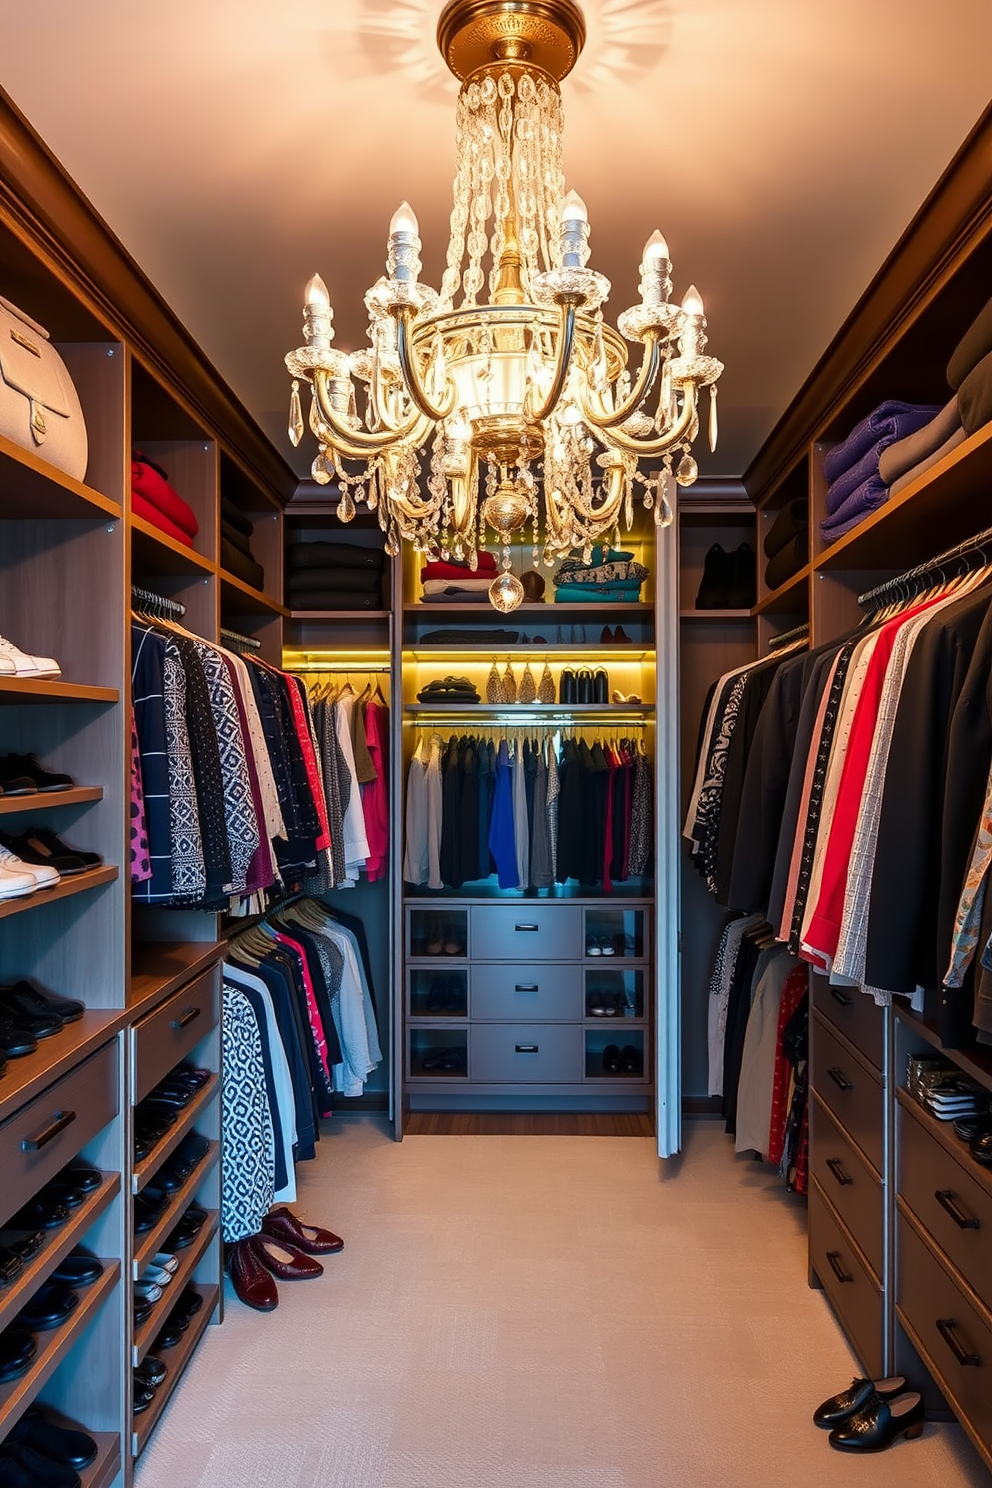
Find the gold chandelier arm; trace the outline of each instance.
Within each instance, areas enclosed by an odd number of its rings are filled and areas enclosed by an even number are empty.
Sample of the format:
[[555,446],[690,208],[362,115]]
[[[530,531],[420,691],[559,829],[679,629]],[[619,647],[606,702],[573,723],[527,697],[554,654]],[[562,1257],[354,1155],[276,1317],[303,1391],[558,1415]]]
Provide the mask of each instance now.
[[531,421],[540,423],[549,417],[559,402],[571,364],[574,341],[576,308],[579,302],[575,297],[567,296],[560,300],[561,316],[555,370],[549,391],[540,409],[533,410],[529,390],[525,406],[527,416]]
[[626,473],[622,464],[619,463],[608,468],[604,475],[602,484],[603,498],[599,505],[580,501],[576,503],[580,514],[585,520],[604,526],[612,525],[619,514],[626,488]]
[[660,363],[660,340],[657,330],[650,330],[644,335],[642,363],[636,383],[630,394],[620,407],[609,413],[604,409],[582,399],[582,413],[586,421],[601,429],[614,427],[623,422],[635,412],[655,381]]
[[313,374],[314,399],[311,408],[311,428],[318,439],[333,446],[345,458],[364,459],[386,450],[398,440],[420,442],[429,433],[429,425],[419,414],[415,415],[402,427],[371,434],[342,424],[334,410],[327,392],[327,374],[319,368],[315,368]]
[[687,384],[684,390],[684,402],[682,412],[673,427],[656,440],[638,440],[618,428],[612,428],[604,438],[608,444],[639,457],[651,457],[663,454],[688,437],[696,416],[697,389]]
[[435,407],[428,396],[418,369],[410,344],[410,332],[413,320],[413,310],[408,306],[401,306],[394,311],[397,331],[397,351],[402,373],[409,396],[424,416],[436,424],[449,417],[454,412],[456,391],[453,383],[449,380],[446,387],[444,399],[440,407]]

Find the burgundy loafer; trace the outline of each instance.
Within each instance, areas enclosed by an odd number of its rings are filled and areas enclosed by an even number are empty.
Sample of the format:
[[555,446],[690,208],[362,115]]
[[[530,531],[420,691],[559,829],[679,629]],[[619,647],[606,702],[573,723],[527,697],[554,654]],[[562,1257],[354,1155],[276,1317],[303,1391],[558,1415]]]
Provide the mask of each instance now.
[[253,1309],[265,1312],[273,1310],[278,1306],[278,1291],[272,1276],[262,1264],[253,1246],[252,1239],[247,1239],[234,1243],[228,1250],[228,1268],[235,1292],[239,1299]]
[[282,1206],[270,1211],[262,1223],[262,1233],[275,1239],[287,1242],[296,1249],[311,1255],[320,1255],[340,1252],[344,1247],[344,1241],[334,1233],[318,1227],[303,1224],[287,1207]]
[[310,1279],[323,1275],[323,1268],[318,1261],[282,1240],[278,1240],[264,1234],[259,1234],[251,1238],[250,1243],[259,1261],[277,1277],[284,1280]]

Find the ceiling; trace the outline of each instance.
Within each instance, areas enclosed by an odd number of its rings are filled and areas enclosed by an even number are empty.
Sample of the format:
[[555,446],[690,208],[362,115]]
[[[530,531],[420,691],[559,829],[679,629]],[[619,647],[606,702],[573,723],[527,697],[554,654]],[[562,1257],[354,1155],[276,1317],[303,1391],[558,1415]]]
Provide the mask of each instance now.
[[[445,254],[454,158],[454,84],[434,49],[439,0],[145,0],[48,0],[44,6],[0,0],[0,82],[74,177],[283,453],[304,473],[313,451],[293,454],[285,432],[288,381],[281,357],[301,340],[302,286],[315,268],[324,275],[336,310],[337,345],[347,350],[365,341],[364,291],[383,271],[388,221],[399,200],[408,197],[420,219],[425,281],[439,284]],[[990,99],[992,8],[987,0],[681,0],[584,0],[589,36],[584,55],[564,86],[566,178],[586,199],[593,228],[591,263],[614,281],[608,316],[636,300],[640,249],[653,228],[661,227],[671,246],[677,295],[694,280],[706,300],[711,351],[727,363],[720,390],[721,444],[715,457],[699,455],[703,473],[740,475]]]

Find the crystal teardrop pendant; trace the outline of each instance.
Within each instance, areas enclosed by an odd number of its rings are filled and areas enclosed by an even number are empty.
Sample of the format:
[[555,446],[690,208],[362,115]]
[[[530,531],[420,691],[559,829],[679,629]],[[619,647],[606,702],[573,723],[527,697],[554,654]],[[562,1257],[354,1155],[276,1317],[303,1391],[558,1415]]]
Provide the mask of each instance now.
[[325,454],[319,453],[312,463],[311,470],[312,477],[317,484],[324,485],[330,483],[333,478],[333,470]]
[[305,428],[302,413],[298,381],[294,379],[292,383],[288,427],[289,437],[294,447],[298,447],[303,436]]
[[717,447],[718,431],[717,402],[717,388],[714,382],[710,387],[710,396],[708,430],[709,449],[714,453]]
[[491,604],[502,613],[509,613],[516,609],[523,600],[524,592],[521,582],[513,573],[504,572],[494,579],[488,591]]
[[671,525],[674,519],[674,512],[669,496],[674,484],[670,464],[666,464],[658,483],[656,504],[654,514],[655,525],[660,528],[665,528]]
[[655,423],[657,429],[660,434],[667,427],[671,420],[672,389],[671,368],[667,357],[663,365],[661,377],[659,400]]
[[694,483],[698,475],[698,467],[696,461],[689,453],[685,451],[676,470],[676,478],[679,484],[685,487]]
[[355,503],[349,488],[345,486],[342,490],[337,510],[337,515],[340,521],[344,523],[350,522],[355,517]]

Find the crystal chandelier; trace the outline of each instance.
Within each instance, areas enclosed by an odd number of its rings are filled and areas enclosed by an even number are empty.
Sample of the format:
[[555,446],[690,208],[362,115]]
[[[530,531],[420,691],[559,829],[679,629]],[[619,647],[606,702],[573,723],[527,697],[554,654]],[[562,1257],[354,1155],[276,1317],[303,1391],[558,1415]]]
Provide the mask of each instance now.
[[[311,385],[309,424],[320,448],[311,471],[317,483],[339,482],[338,516],[347,523],[361,502],[376,513],[391,555],[406,541],[430,558],[451,557],[474,569],[489,532],[502,550],[502,570],[489,591],[496,608],[512,611],[524,593],[511,569],[510,540],[531,530],[533,563],[550,566],[576,548],[588,559],[593,544],[631,527],[636,489],[660,526],[671,520],[672,477],[688,486],[698,473],[690,451],[699,427],[699,389],[710,386],[709,442],[716,444],[716,382],[724,366],[707,354],[703,303],[694,286],[674,305],[668,247],[660,231],[647,240],[640,268],[640,302],[619,315],[617,332],[602,319],[611,283],[588,266],[590,228],[583,200],[563,187],[561,79],[572,69],[586,36],[583,15],[573,0],[448,0],[436,34],[444,61],[462,84],[457,105],[457,169],[446,266],[440,292],[420,282],[418,222],[405,202],[390,222],[386,271],[366,294],[370,344],[356,353],[334,349],[330,296],[318,274],[306,286],[303,345],[284,359],[293,379],[289,431],[295,446],[305,433],[299,382]],[[626,343],[642,345],[639,371],[631,376]],[[639,462],[661,459],[661,470],[645,476]]]

